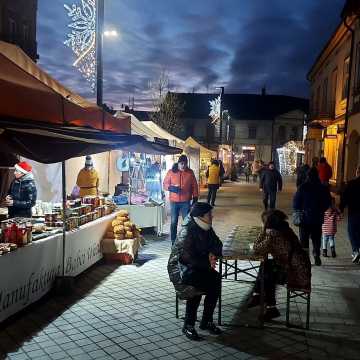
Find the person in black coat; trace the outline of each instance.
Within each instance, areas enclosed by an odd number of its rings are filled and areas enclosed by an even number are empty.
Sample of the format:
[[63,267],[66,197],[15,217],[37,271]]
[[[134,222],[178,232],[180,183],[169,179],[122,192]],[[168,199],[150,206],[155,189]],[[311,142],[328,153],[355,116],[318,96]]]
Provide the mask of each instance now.
[[221,330],[213,323],[213,314],[220,294],[221,286],[221,278],[219,273],[215,269],[217,258],[222,255],[222,244],[212,228],[212,206],[207,203],[197,202],[193,207],[190,213],[184,221],[176,240],[172,248],[171,254],[168,263],[168,271],[170,280],[173,284],[176,292],[179,298],[187,300],[186,307],[185,321],[182,331],[190,340],[199,340],[200,338],[194,327],[197,315],[197,311],[201,300],[201,296],[205,293],[204,309],[200,325],[200,329],[208,331],[213,334],[220,334]]
[[321,184],[318,172],[315,168],[311,168],[308,173],[306,182],[299,187],[294,197],[293,204],[293,210],[301,212],[301,222],[299,226],[299,233],[300,241],[304,249],[309,250],[309,240],[311,236],[313,246],[313,253],[315,261],[315,265],[321,265],[320,252],[321,245],[322,225],[324,221],[324,214],[331,204],[331,196],[328,188]]
[[349,181],[344,190],[342,194],[340,204],[340,209],[342,213],[347,206],[348,208],[348,233],[352,248],[352,263],[359,263],[360,259],[360,166],[358,166],[356,172],[356,178]]
[[310,167],[308,164],[305,164],[301,165],[297,172],[297,176],[296,183],[297,188],[298,188],[307,180],[307,176],[310,169]]
[[20,162],[17,164],[15,164],[15,173],[14,171],[15,179],[11,184],[8,193],[7,197],[5,198],[4,205],[8,207],[8,213],[10,218],[17,217],[24,217],[28,218],[32,217],[32,207],[35,205],[37,196],[37,190],[35,185],[34,178],[32,172],[32,167],[26,162]]
[[274,162],[270,161],[268,165],[268,168],[261,171],[260,178],[260,189],[263,193],[263,202],[265,210],[267,210],[269,206],[269,199],[270,201],[270,209],[275,209],[276,201],[276,197],[277,191],[282,191],[282,177],[279,171],[275,167]]

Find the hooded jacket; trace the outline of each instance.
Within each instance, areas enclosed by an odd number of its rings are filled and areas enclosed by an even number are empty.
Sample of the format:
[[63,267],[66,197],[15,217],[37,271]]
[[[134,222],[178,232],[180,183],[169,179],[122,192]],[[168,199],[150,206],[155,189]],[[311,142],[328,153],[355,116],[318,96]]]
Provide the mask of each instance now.
[[8,194],[12,197],[13,201],[13,205],[8,208],[9,213],[9,217],[31,217],[32,213],[31,208],[35,205],[37,197],[37,190],[35,185],[34,178],[32,173],[28,173],[20,178],[13,181],[10,187]]
[[204,230],[199,226],[189,214],[185,219],[175,242],[172,248],[167,267],[170,280],[173,284],[178,295],[182,299],[188,299],[193,297],[202,293],[201,289],[191,285],[194,273],[206,274],[206,272],[211,270],[209,256],[210,252],[216,256],[222,256],[222,244],[212,228]]
[[99,177],[97,172],[94,168],[90,168],[88,169],[85,168],[81,169],[78,175],[76,183],[78,185],[80,189],[80,197],[89,196],[96,196],[98,192],[99,181]]
[[[169,170],[165,177],[163,184],[164,189],[170,192],[170,202],[182,202],[191,201],[192,198],[197,198],[199,194],[198,191],[198,184],[195,177],[194,172],[190,168],[186,167],[184,171],[180,171],[178,168],[178,164],[176,163],[171,170]],[[177,192],[171,191],[174,186],[177,190]]]

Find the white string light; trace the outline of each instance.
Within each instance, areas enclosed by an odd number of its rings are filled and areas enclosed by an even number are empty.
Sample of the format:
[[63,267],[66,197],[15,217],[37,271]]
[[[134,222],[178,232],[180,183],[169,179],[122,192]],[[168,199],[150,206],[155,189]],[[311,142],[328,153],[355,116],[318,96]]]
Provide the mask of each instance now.
[[67,26],[72,30],[67,35],[67,39],[63,43],[72,50],[76,57],[76,59],[73,64],[90,84],[92,91],[95,91],[96,75],[96,0],[81,0],[81,5],[72,4],[71,7],[65,4],[64,7],[67,11],[71,21]]
[[213,100],[211,100],[209,101],[210,105],[210,111],[209,115],[212,119],[212,124],[216,123],[216,122],[220,121],[220,115],[221,101],[221,97],[219,96]]

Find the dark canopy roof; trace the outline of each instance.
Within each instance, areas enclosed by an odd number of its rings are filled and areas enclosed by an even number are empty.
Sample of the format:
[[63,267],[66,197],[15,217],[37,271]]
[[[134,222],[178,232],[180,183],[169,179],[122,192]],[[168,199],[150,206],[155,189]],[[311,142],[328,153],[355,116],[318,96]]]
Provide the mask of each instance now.
[[[278,116],[296,110],[300,110],[308,114],[309,106],[309,100],[290,96],[276,95],[239,94],[225,94],[223,98],[223,108],[229,111],[231,117],[240,120],[272,120]],[[210,106],[209,101],[216,98],[219,94],[178,93],[180,100],[185,103],[184,113],[182,115],[183,118],[209,118]]]
[[88,128],[48,125],[32,122],[19,121],[12,119],[6,120],[0,118],[0,152],[7,153],[14,153],[42,163],[53,163],[63,161],[75,157],[118,149],[135,152],[143,152],[149,154],[174,154],[179,153],[183,150],[162,144],[149,142],[141,136],[116,133],[109,131],[104,131]]

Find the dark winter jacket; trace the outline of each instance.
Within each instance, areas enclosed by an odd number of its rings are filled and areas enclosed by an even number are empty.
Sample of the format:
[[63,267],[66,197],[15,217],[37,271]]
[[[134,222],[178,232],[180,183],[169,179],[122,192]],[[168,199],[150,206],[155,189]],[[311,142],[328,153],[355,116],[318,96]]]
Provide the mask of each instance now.
[[303,164],[299,169],[297,173],[296,186],[299,187],[306,182],[307,178],[307,175],[310,169],[310,166],[306,164]]
[[301,185],[295,194],[293,201],[293,206],[294,210],[302,211],[303,215],[302,223],[308,225],[323,224],[324,220],[324,214],[327,209],[331,206],[331,196],[329,191],[327,187],[321,184],[320,181],[314,182],[308,181]]
[[173,284],[178,295],[182,299],[188,299],[193,297],[202,293],[201,289],[190,285],[193,277],[199,278],[193,274],[206,274],[206,272],[211,270],[209,255],[211,253],[216,256],[222,256],[222,244],[212,228],[207,231],[202,229],[197,225],[192,217],[189,215],[185,219],[172,249],[168,264],[168,272],[170,280]]
[[15,179],[10,186],[8,194],[12,197],[13,201],[13,205],[8,208],[9,213],[9,217],[31,217],[32,213],[31,208],[35,205],[37,197],[37,191],[34,180],[33,175],[30,173],[18,179]]
[[345,207],[348,207],[348,212],[350,216],[353,215],[359,215],[360,213],[360,177],[357,178],[350,181],[349,181],[341,197],[340,206],[340,211],[344,211]]
[[277,169],[269,170],[271,169],[264,169],[261,171],[260,178],[260,189],[263,189],[263,191],[268,192],[274,192],[281,191],[282,189],[282,177],[280,173]]

